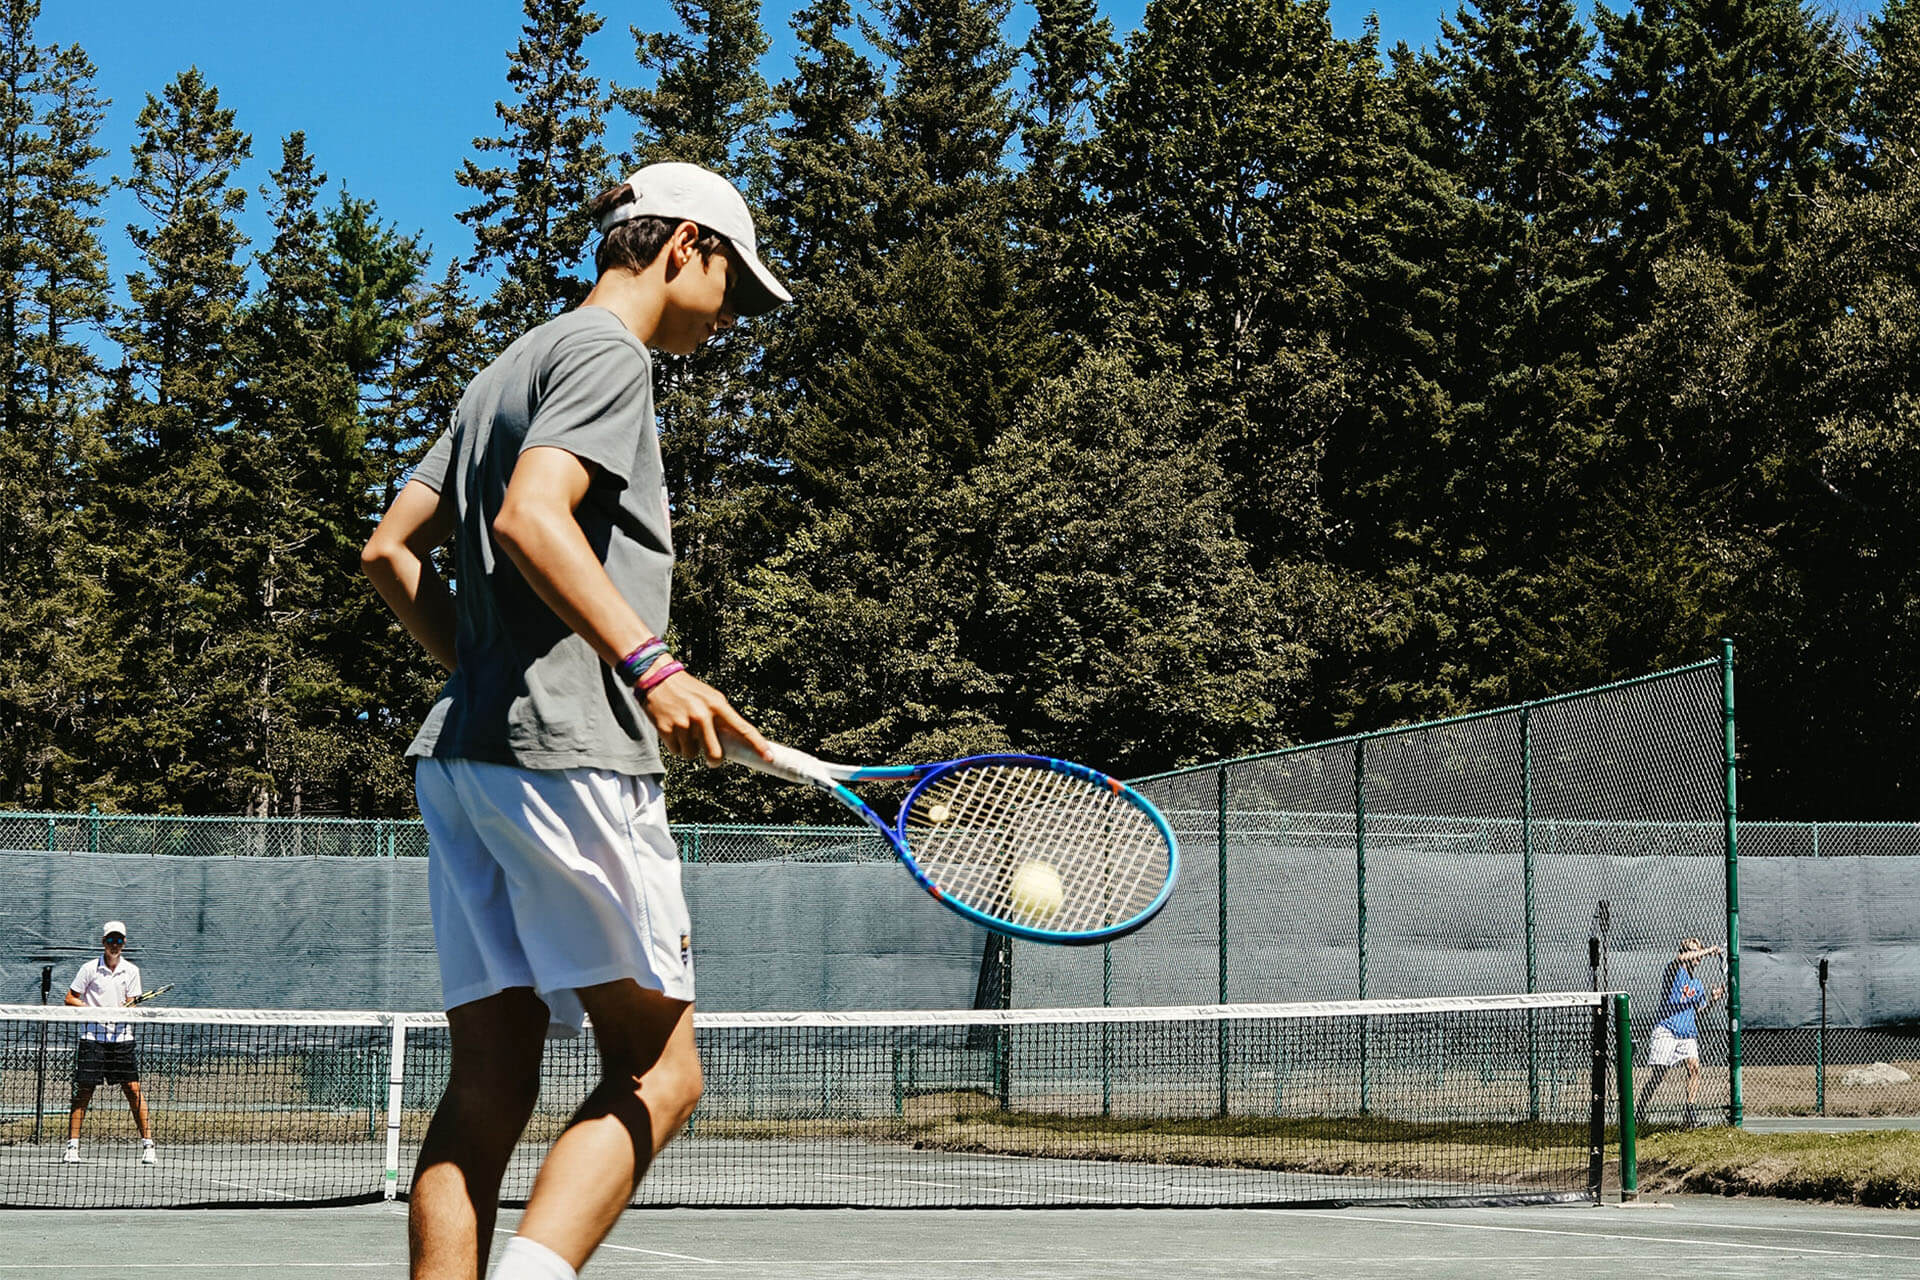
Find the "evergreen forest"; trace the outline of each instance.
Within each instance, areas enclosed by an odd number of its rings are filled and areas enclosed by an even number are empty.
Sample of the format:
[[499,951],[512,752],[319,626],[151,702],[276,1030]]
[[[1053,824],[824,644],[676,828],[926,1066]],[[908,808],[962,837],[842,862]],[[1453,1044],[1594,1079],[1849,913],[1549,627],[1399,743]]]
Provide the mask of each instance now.
[[[258,139],[195,68],[133,102],[106,102],[85,49],[38,42],[39,0],[0,0],[0,804],[27,809],[380,816],[412,812],[405,748],[439,680],[359,575],[358,548],[477,370],[519,333],[579,302],[591,280],[590,199],[638,164],[681,158],[727,171],[761,214],[762,251],[797,299],[684,359],[658,356],[656,395],[678,546],[673,648],[773,736],[841,760],[921,760],[999,747],[1070,755],[1129,776],[1592,685],[1738,648],[1742,811],[1755,818],[1920,818],[1920,0],[1894,0],[1856,27],[1791,0],[1603,0],[1588,22],[1571,0],[1469,0],[1419,49],[1335,36],[1324,0],[1150,0],[1140,30],[1117,34],[1092,1],[812,0],[789,17],[798,55],[770,74],[768,19],[754,0],[671,0],[620,66],[590,66],[583,45],[607,21],[588,0],[525,0],[521,39],[504,54],[494,134],[447,161],[470,202],[455,227],[399,228],[370,194],[341,192],[303,134]],[[782,820],[814,813],[798,790],[676,765],[676,820]],[[112,156],[98,142],[108,111],[137,113],[137,145]],[[106,225],[113,185],[138,203],[132,226]],[[243,236],[240,214],[260,209],[271,235]]]

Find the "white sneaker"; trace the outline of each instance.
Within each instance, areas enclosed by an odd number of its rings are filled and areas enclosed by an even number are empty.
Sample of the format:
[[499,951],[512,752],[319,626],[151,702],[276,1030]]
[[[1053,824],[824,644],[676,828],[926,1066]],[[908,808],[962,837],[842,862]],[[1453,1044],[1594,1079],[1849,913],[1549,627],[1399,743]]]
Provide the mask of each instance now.
[[145,1144],[140,1151],[139,1162],[145,1165],[154,1165],[158,1162],[155,1149],[151,1144]]
[[67,1163],[80,1163],[80,1157],[77,1144],[70,1143],[66,1147],[62,1158],[62,1162]]

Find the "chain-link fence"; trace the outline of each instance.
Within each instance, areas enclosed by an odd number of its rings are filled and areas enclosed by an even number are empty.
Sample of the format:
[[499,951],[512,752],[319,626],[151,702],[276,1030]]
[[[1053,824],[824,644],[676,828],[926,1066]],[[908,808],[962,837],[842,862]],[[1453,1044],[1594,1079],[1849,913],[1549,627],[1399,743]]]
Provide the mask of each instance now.
[[[428,849],[425,827],[419,820],[327,818],[194,817],[116,814],[95,809],[85,814],[0,811],[0,850],[154,856],[282,858],[305,857],[426,857]],[[888,861],[893,856],[887,843],[866,827],[813,827],[678,823],[673,828],[684,862],[697,863]]]
[[[699,923],[702,1002],[715,1009],[1128,1005],[1493,994],[1588,987],[1589,937],[1601,944],[1602,983],[1631,992],[1641,1054],[1673,984],[1680,941],[1734,942],[1732,901],[1741,904],[1732,965],[1709,956],[1688,977],[1709,989],[1738,982],[1736,995],[1699,1016],[1703,1108],[1771,1113],[1920,1114],[1920,939],[1910,926],[1920,895],[1920,824],[1741,822],[1732,861],[1730,653],[1718,660],[1511,708],[1185,770],[1139,783],[1175,823],[1184,857],[1179,890],[1154,926],[1107,948],[1061,949],[988,940],[919,905],[884,841],[864,827],[675,826]],[[155,911],[173,933],[204,939],[207,968],[256,935],[313,972],[308,988],[290,985],[284,1007],[407,1005],[406,977],[432,973],[418,821],[153,817],[0,812],[9,905],[0,910],[0,968],[82,959],[103,884]],[[1669,1078],[1649,1100],[1648,1122],[1680,1117],[1685,1085]],[[230,873],[208,862],[185,876],[156,862],[160,856],[232,859]],[[1743,1013],[1737,1072],[1729,1006]],[[207,983],[192,1003],[220,1003]],[[69,855],[101,855],[76,872]]]

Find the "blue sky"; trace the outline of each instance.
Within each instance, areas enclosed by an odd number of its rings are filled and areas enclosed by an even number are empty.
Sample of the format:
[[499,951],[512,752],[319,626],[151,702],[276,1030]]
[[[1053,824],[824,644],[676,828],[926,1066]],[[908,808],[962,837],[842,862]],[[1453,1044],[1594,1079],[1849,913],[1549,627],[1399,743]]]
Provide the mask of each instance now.
[[[376,201],[383,216],[405,233],[419,232],[435,250],[436,267],[471,248],[468,233],[453,215],[473,201],[452,177],[475,137],[495,132],[494,103],[505,94],[506,51],[518,40],[522,16],[520,0],[338,0],[265,4],[258,0],[50,0],[36,28],[41,43],[81,44],[99,67],[99,89],[113,101],[101,142],[112,151],[100,169],[124,175],[141,104],[189,65],[201,68],[253,141],[254,158],[242,175],[251,194],[242,229],[257,239],[266,225],[257,192],[278,160],[281,137],[301,128],[331,185]],[[1378,11],[1385,43],[1429,44],[1455,0],[1333,0],[1333,22],[1341,35],[1358,35],[1369,12]],[[594,71],[603,80],[635,80],[630,24],[659,29],[673,18],[665,0],[595,6],[607,23],[588,47]],[[800,0],[769,0],[762,20],[774,42],[764,68],[770,80],[784,77],[795,52],[787,19]],[[117,293],[133,263],[123,226],[138,213],[124,192],[109,200],[107,235]],[[1146,0],[1104,0],[1103,9],[1123,34],[1138,26]],[[1013,20],[1024,28],[1025,14],[1017,5]],[[615,135],[610,144],[621,150],[629,139]]]

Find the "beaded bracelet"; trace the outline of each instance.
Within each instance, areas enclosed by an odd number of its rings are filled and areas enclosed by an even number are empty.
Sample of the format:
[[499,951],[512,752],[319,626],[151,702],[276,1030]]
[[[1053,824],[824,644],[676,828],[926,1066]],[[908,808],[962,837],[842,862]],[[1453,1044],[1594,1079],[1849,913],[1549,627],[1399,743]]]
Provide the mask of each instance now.
[[616,670],[624,682],[634,685],[650,665],[662,655],[667,654],[667,645],[663,639],[655,637],[634,650],[616,664]]
[[664,663],[641,678],[637,686],[639,694],[644,698],[655,688],[673,675],[683,672],[686,668],[681,662],[675,660]]

